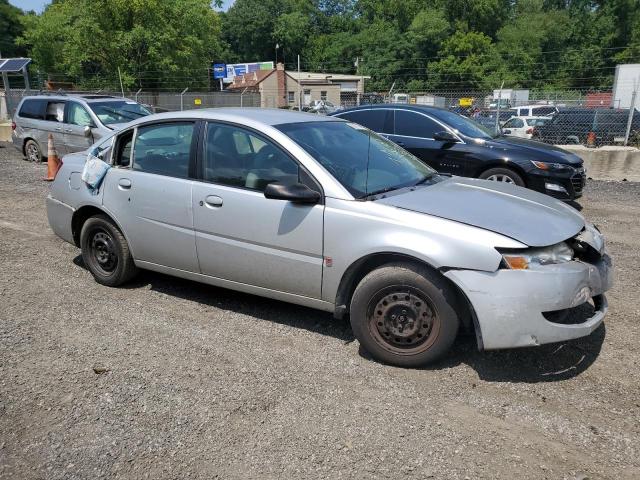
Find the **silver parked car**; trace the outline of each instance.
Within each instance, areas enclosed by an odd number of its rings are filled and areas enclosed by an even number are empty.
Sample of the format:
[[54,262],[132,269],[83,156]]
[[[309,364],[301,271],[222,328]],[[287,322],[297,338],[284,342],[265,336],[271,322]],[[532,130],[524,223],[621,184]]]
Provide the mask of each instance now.
[[[393,143],[356,124],[332,117],[269,109],[218,109],[160,114],[139,119],[95,145],[86,153],[66,156],[46,202],[51,227],[57,235],[81,248],[85,264],[98,282],[112,287],[125,283],[141,268],[333,312],[338,318],[348,313],[356,337],[375,359],[402,366],[421,366],[446,353],[460,329],[475,332],[479,349],[523,347],[587,336],[600,325],[608,307],[604,294],[612,285],[612,264],[600,232],[571,207],[548,196],[508,184],[465,178],[442,176]],[[80,180],[86,158],[97,157],[112,165],[98,189],[92,191]]]
[[17,107],[13,122],[12,141],[15,147],[29,160],[39,162],[46,158],[48,134],[52,133],[57,151],[61,155],[85,150],[94,143],[130,121],[151,114],[147,108],[129,99],[93,94],[86,95],[41,95],[24,97]]

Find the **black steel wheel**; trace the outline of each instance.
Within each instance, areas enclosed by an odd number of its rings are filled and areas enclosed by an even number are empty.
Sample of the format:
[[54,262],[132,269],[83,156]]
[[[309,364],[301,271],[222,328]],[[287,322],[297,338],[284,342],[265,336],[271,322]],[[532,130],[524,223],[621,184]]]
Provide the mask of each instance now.
[[447,352],[455,339],[459,326],[457,298],[451,286],[440,274],[425,266],[408,263],[398,263],[383,266],[371,272],[362,279],[355,291],[351,302],[350,317],[354,334],[364,348],[377,360],[390,364],[406,367],[419,367],[435,361]]
[[137,271],[124,236],[107,215],[99,215],[89,218],[83,225],[80,239],[83,261],[98,283],[109,286],[118,286],[132,278]]

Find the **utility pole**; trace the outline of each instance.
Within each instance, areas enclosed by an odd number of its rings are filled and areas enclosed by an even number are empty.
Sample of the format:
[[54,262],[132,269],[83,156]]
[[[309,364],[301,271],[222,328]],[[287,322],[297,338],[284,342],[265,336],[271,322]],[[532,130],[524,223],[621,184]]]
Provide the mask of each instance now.
[[634,90],[632,96],[630,105],[628,118],[625,135],[624,146],[627,146],[630,134],[632,124],[635,111],[637,95],[638,95],[638,90],[640,86],[640,76],[634,83]]
[[298,110],[302,112],[302,105],[301,107],[302,101],[301,83],[300,64],[300,55],[298,54],[297,58],[297,62],[298,80],[297,78],[298,84]]
[[496,113],[495,132],[497,134],[499,134],[500,130],[499,118],[500,116],[501,97],[504,84],[504,80],[503,80],[499,91],[497,107]]

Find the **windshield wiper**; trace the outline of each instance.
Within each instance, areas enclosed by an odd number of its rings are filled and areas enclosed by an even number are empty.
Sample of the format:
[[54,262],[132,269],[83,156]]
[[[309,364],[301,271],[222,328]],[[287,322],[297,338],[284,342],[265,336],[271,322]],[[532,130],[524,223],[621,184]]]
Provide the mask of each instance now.
[[384,193],[402,188],[406,188],[406,186],[394,186],[392,187],[386,187],[366,194],[362,196],[358,197],[358,199],[368,199]]
[[425,183],[433,178],[435,174],[431,173],[432,174],[426,175],[420,180],[416,182],[413,186],[417,186],[425,184]]

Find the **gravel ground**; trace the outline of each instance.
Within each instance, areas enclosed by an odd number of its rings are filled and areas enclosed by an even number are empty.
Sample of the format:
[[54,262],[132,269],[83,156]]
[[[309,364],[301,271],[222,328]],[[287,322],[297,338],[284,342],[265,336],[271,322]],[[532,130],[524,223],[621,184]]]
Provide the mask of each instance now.
[[617,264],[616,285],[609,295],[610,311],[605,324],[588,338],[563,344],[511,351],[477,352],[471,338],[459,338],[449,359],[424,370],[405,370],[377,364],[360,351],[347,321],[335,321],[330,314],[147,272],[127,288],[111,289],[98,285],[83,267],[78,250],[55,237],[48,227],[43,201],[49,185],[41,180],[47,167],[26,162],[8,145],[0,153],[0,478],[391,478],[640,479],[640,398],[638,298],[640,283],[640,183],[589,182],[582,204],[585,214],[603,229]]

